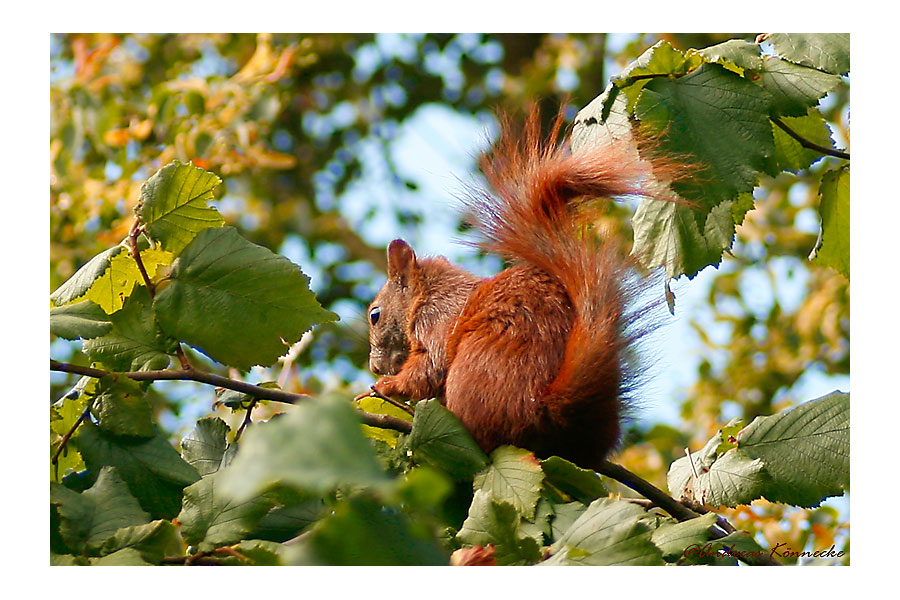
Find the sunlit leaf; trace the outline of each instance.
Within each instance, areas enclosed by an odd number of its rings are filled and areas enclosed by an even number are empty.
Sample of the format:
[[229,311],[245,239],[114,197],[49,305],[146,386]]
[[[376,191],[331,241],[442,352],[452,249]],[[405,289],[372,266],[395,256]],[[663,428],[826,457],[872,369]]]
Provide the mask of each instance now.
[[850,168],[846,167],[841,169],[827,173],[823,178],[819,192],[821,197],[819,212],[822,225],[821,234],[812,258],[815,263],[830,267],[850,279]]
[[474,488],[486,491],[494,500],[509,503],[526,519],[533,519],[544,475],[541,464],[532,452],[510,446],[503,446],[493,451],[490,456],[491,460],[489,467],[474,479]]
[[141,197],[136,213],[152,238],[160,243],[165,250],[178,254],[189,244],[199,231],[209,228],[222,227],[224,219],[215,208],[209,206],[208,202],[214,198],[213,192],[221,181],[218,176],[192,165],[175,161],[165,166],[145,182],[141,189]]
[[125,249],[119,245],[99,253],[85,264],[50,296],[51,302],[57,306],[65,305],[84,295],[91,287],[109,268],[111,259],[116,256]]

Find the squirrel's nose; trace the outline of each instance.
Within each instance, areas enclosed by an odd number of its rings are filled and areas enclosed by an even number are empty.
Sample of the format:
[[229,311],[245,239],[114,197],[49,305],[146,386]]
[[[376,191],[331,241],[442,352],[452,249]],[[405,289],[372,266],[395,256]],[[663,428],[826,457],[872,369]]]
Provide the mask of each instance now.
[[370,360],[369,363],[369,367],[371,372],[376,375],[381,375],[381,372],[377,365],[373,362],[375,361]]

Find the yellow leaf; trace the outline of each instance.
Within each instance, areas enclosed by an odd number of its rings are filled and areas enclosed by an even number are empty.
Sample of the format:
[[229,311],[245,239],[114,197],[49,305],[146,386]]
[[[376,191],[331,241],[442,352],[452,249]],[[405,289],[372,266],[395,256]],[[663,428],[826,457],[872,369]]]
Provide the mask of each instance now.
[[[143,285],[143,278],[135,261],[129,252],[122,252],[110,260],[110,265],[101,277],[97,279],[81,299],[88,299],[96,303],[108,314],[112,314],[121,309],[125,301],[132,293],[136,283]],[[159,267],[171,264],[175,256],[170,252],[159,249],[150,249],[141,252],[141,258],[149,277],[153,278]]]
[[152,131],[153,123],[149,118],[142,121],[132,121],[129,127],[129,134],[136,139],[140,140],[144,140],[149,134]]
[[131,136],[128,129],[110,129],[104,133],[104,141],[108,146],[119,147],[126,145],[131,138]]
[[258,166],[279,169],[289,169],[294,167],[297,161],[296,157],[292,155],[271,150],[256,146],[250,146],[245,149],[247,154]]
[[[399,418],[408,421],[412,421],[412,416],[408,413],[397,407],[379,398],[373,397],[365,397],[356,402],[361,410],[376,414],[385,414]],[[399,433],[396,431],[363,425],[363,431],[369,437],[383,441],[393,448],[396,447],[398,439]]]

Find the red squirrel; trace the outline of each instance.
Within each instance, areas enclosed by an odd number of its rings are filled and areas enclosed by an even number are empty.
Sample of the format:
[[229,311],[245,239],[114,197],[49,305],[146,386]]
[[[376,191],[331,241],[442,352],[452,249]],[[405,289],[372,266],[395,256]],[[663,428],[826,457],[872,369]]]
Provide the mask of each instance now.
[[[415,399],[438,397],[458,418],[485,452],[506,444],[532,449],[539,457],[558,455],[584,467],[596,467],[619,442],[628,372],[626,349],[645,331],[640,314],[629,313],[629,304],[641,288],[630,260],[621,256],[614,242],[599,240],[585,227],[597,213],[596,199],[630,194],[658,197],[647,189],[648,163],[637,159],[634,148],[621,143],[573,152],[557,142],[563,118],[559,114],[548,140],[542,140],[538,115],[533,111],[522,132],[505,123],[498,142],[482,157],[481,167],[492,192],[474,190],[463,201],[484,238],[482,247],[514,263],[494,277],[483,279],[449,263],[444,257],[419,258],[405,241],[398,239],[389,244],[387,280],[369,307],[371,371],[381,376],[371,388],[380,396]],[[672,176],[676,169],[661,163],[648,167]]]

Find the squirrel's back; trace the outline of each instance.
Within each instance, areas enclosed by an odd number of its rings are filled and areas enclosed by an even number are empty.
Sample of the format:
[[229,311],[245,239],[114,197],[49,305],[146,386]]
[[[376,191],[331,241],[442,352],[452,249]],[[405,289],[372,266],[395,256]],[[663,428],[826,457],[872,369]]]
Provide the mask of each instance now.
[[596,199],[631,194],[650,195],[645,188],[652,175],[672,175],[676,167],[642,162],[634,148],[619,143],[572,153],[555,143],[563,121],[559,116],[548,143],[542,140],[537,113],[531,114],[523,133],[505,125],[499,142],[481,164],[493,192],[474,192],[466,203],[484,237],[483,247],[515,262],[512,266],[490,279],[480,279],[438,257],[419,259],[407,243],[397,239],[388,247],[388,279],[369,307],[371,369],[381,376],[372,387],[378,395],[414,398],[441,397],[486,452],[506,443],[531,449],[540,456],[559,455],[585,467],[595,467],[619,441],[624,392],[629,379],[629,346],[646,328],[646,316],[628,310],[641,285],[628,258],[620,255],[616,241],[600,240],[586,227],[596,214]]
[[629,377],[625,357],[627,348],[644,329],[627,311],[639,288],[628,259],[620,255],[616,242],[598,240],[585,226],[595,214],[596,199],[632,194],[644,195],[648,164],[637,159],[635,151],[621,144],[572,153],[555,142],[562,120],[559,116],[547,143],[543,141],[537,115],[532,113],[522,134],[505,125],[499,142],[481,164],[493,193],[472,193],[466,202],[485,238],[483,247],[514,261],[515,265],[475,287],[447,341],[448,369],[445,390],[446,403],[486,451],[505,443],[528,448],[542,456],[557,454],[589,468],[597,465],[619,441],[625,387]]

